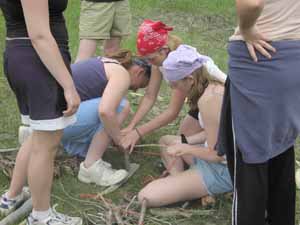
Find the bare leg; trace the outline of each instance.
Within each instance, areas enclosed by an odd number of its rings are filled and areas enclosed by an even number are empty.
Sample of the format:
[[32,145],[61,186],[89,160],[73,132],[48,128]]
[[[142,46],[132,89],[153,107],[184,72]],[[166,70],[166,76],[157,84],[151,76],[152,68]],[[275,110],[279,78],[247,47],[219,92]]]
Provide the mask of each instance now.
[[32,138],[33,137],[29,136],[19,149],[16,159],[16,161],[10,186],[8,193],[8,198],[13,198],[20,194],[24,185],[26,184],[27,178],[28,165],[30,158],[32,146]]
[[108,146],[111,140],[107,134],[103,129],[95,134],[89,147],[84,163],[85,168],[89,168],[92,165],[98,160],[102,157]]
[[187,115],[186,115],[184,119],[181,121],[179,129],[178,134],[184,134],[186,136],[191,136],[202,131],[203,130],[200,126],[199,121],[192,117],[193,116]]
[[201,176],[199,176],[199,172],[195,170],[189,170],[173,176],[168,176],[168,177],[156,180],[150,183],[139,192],[138,197],[139,201],[142,202],[142,200],[146,198],[148,201],[149,206],[153,207],[157,207],[166,205],[182,201],[196,199],[208,195],[206,188],[204,184]]
[[55,155],[57,151],[60,140],[62,136],[62,129],[57,131],[33,131],[32,136],[32,150],[28,167],[28,181],[30,189],[32,196],[33,206],[34,210],[40,211],[44,211],[50,209],[50,195],[53,177],[54,161]]
[[79,61],[87,59],[94,56],[96,52],[97,46],[97,40],[87,39],[84,39],[80,40],[79,48],[78,50],[77,57],[75,61],[75,63]]
[[111,39],[105,40],[104,45],[104,53],[105,55],[109,55],[112,54],[120,49],[121,39],[122,38],[116,37],[112,37]]
[[168,154],[167,155],[166,149],[168,145],[169,146],[171,146],[173,144],[177,141],[178,141],[179,136],[169,135],[165,135],[159,140],[159,144],[165,146],[167,146],[165,147],[161,147],[161,157],[164,164],[168,171],[171,175],[175,175],[184,171],[184,163],[182,158],[180,157],[174,157]]
[[[84,162],[84,167],[88,168],[101,158],[106,150],[111,140],[107,134],[103,129],[95,134],[90,145]],[[122,124],[128,116],[130,112],[130,107],[128,102],[127,102],[122,111],[118,115],[118,120],[120,124]]]

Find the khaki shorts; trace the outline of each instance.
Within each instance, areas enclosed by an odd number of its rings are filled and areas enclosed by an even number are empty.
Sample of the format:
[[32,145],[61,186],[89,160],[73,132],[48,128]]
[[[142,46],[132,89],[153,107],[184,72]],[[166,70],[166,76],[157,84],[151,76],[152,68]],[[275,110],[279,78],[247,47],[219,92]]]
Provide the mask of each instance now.
[[91,39],[102,40],[109,39],[112,37],[121,37],[130,35],[131,25],[131,16],[129,4],[129,0],[121,0],[123,1],[109,2],[97,2],[81,1],[80,23],[79,25],[80,39]]

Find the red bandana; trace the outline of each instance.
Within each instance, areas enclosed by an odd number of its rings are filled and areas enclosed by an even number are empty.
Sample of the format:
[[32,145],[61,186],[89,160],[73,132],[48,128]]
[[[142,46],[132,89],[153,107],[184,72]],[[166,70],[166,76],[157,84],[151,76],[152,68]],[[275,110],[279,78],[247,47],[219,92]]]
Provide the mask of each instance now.
[[162,47],[167,43],[168,39],[168,32],[173,30],[173,28],[171,27],[166,26],[165,24],[160,21],[154,21],[147,19],[140,25],[140,26],[138,30],[137,39],[137,46],[138,54],[142,56],[153,53]]

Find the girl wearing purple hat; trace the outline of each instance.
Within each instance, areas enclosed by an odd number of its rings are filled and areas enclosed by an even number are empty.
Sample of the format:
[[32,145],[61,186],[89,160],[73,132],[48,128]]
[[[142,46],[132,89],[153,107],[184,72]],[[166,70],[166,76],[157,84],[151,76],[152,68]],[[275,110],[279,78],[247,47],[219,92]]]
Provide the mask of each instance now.
[[[221,110],[224,88],[223,84],[211,76],[204,65],[210,58],[200,55],[195,48],[185,45],[180,45],[176,51],[171,52],[163,63],[162,67],[162,71],[166,80],[170,83],[171,87],[179,90],[186,94],[191,109],[199,109],[198,115],[199,123],[202,131],[192,136],[186,138],[178,136],[166,135],[161,138],[160,144],[166,146],[162,148],[161,156],[170,176],[153,181],[141,190],[138,197],[140,201],[146,199],[149,206],[155,207],[174,203],[180,201],[196,199],[205,196],[218,194],[232,191],[232,185],[225,158],[218,156],[215,147],[219,126],[219,121]],[[191,169],[184,171],[184,164],[186,163],[191,166]]]
[[[144,21],[139,28],[137,36],[137,52],[153,65],[151,78],[145,94],[136,112],[126,129],[122,130],[125,135],[122,139],[122,145],[124,149],[130,149],[130,153],[132,151],[136,143],[144,136],[162,127],[167,125],[176,119],[184,103],[186,96],[182,91],[176,88],[172,89],[170,101],[167,109],[163,112],[148,122],[140,125],[139,123],[151,109],[155,102],[163,79],[165,79],[161,70],[163,62],[167,59],[170,53],[174,51],[180,46],[181,42],[180,38],[170,34],[171,28],[160,21],[144,20]],[[190,110],[189,112],[181,123],[179,132],[187,136],[193,135],[202,130],[198,124],[198,110]],[[214,63],[212,59],[206,61],[204,66],[209,70],[211,75],[215,77],[220,81],[225,82],[226,76]]]

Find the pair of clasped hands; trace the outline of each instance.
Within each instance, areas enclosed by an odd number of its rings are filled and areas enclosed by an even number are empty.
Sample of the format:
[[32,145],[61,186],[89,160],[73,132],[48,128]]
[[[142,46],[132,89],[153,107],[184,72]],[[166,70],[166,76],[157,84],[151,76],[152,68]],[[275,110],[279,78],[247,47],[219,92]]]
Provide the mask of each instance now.
[[[134,149],[135,145],[137,144],[141,137],[139,133],[133,128],[127,127],[121,131],[121,135],[122,135],[120,147],[124,150],[129,152],[130,155]],[[174,136],[174,140],[172,142],[165,146],[161,145],[161,147],[166,147],[166,152],[170,155],[174,157],[179,157],[186,154],[190,154],[190,152],[186,150],[186,147],[190,145],[186,144],[185,144],[181,142],[181,137],[177,136]]]

